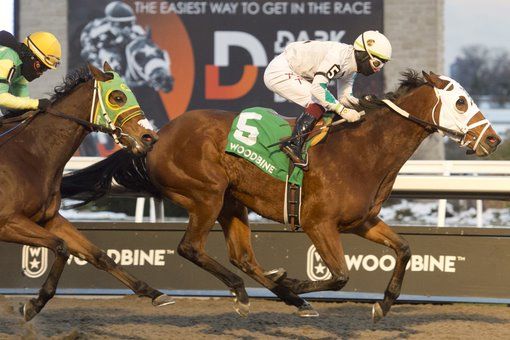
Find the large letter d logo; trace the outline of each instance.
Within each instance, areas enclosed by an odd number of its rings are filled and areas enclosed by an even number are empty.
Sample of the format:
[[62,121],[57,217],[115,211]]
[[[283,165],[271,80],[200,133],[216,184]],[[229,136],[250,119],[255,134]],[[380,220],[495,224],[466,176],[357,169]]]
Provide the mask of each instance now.
[[[267,65],[267,57],[264,48],[258,39],[252,35],[245,32],[233,31],[216,31],[214,34],[214,65],[206,65],[205,74],[205,99],[236,99],[242,97],[251,90],[257,78],[258,71],[258,67]],[[230,85],[221,85],[219,71],[221,67],[229,66],[229,46],[235,46],[240,47],[248,51],[251,56],[253,65],[244,65],[243,73],[241,78],[237,83]]]

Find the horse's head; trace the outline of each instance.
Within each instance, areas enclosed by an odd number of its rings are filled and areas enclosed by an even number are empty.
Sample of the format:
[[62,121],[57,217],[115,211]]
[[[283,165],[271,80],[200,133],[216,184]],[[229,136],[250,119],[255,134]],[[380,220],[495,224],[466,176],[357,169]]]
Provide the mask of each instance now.
[[435,124],[457,132],[455,135],[446,133],[450,138],[462,146],[469,148],[468,153],[476,153],[477,156],[486,156],[495,151],[501,140],[489,122],[484,116],[473,100],[464,88],[454,80],[445,76],[439,76],[431,72],[429,74],[422,72],[427,83],[433,86],[437,99],[436,103],[432,111],[432,119]]
[[88,66],[95,80],[95,88],[91,121],[95,123],[115,130],[114,140],[136,155],[143,155],[152,149],[153,144],[157,141],[158,137],[156,133],[142,111],[133,93],[118,74],[105,62],[104,67],[104,72],[90,64]]
[[147,35],[138,38],[129,43],[126,47],[127,75],[130,82],[138,86],[146,85],[151,87],[158,91],[168,92],[172,90],[174,81],[170,68],[171,62],[168,52],[158,47],[150,38],[150,30],[147,30]]

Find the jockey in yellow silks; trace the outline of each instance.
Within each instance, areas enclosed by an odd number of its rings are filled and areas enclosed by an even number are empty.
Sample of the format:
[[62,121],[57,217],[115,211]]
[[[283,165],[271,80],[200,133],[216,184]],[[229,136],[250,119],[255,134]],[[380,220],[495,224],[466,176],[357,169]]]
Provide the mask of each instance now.
[[11,110],[46,109],[50,104],[49,99],[34,99],[29,97],[28,83],[39,77],[46,71],[50,69],[56,69],[60,62],[61,56],[61,47],[59,42],[53,34],[46,32],[36,32],[31,34],[24,39],[23,43],[19,43],[9,32],[1,31],[0,34],[0,108]]

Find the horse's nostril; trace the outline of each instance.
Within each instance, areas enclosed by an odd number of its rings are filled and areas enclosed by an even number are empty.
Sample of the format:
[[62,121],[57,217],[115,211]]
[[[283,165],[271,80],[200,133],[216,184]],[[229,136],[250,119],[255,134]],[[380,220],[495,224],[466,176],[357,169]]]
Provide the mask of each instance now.
[[144,134],[142,137],[142,141],[147,145],[151,145],[155,142],[153,136],[149,134]]
[[488,144],[494,147],[496,147],[501,141],[500,139],[496,137],[491,135],[492,136],[488,136],[486,140]]

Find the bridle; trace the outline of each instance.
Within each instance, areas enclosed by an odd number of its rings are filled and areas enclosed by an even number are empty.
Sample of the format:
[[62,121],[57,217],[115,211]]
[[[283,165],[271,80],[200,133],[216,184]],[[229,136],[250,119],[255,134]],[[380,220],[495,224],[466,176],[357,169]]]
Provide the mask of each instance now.
[[[132,140],[136,145],[136,140],[131,136],[123,132],[122,127],[128,121],[138,116],[144,116],[143,111],[138,107],[131,108],[118,113],[113,120],[109,116],[105,107],[104,100],[100,92],[101,90],[100,84],[98,80],[94,80],[94,91],[90,113],[90,118],[88,124],[95,126],[93,127],[99,126],[105,129],[113,138],[116,144],[123,146],[120,142],[120,137],[125,137]],[[115,122],[120,119],[120,115],[127,113],[129,114],[120,122],[120,126],[116,126]],[[104,121],[108,124],[109,128],[94,122],[99,121],[99,117],[102,117]],[[96,110],[96,97],[98,106]],[[100,130],[96,131],[105,132]]]
[[[433,132],[440,131],[445,134],[450,135],[456,138],[460,138],[461,139],[465,137],[465,133],[459,132],[455,130],[444,127],[437,124],[435,122],[433,123],[423,120],[411,114],[405,110],[401,108],[390,100],[388,99],[382,99],[381,101],[389,107],[393,111],[399,114],[407,119],[412,121]],[[432,110],[431,114],[434,121],[434,114],[436,106],[440,102],[438,97],[438,101]]]
[[[467,109],[466,113],[468,114],[465,118],[466,123],[465,126],[461,126],[457,125],[458,127],[464,135],[458,140],[459,144],[464,147],[469,145],[470,142],[474,141],[473,150],[476,150],[481,140],[485,133],[492,124],[485,118],[481,120],[474,123],[470,124],[469,123],[474,116],[479,112],[478,107],[470,112]],[[436,123],[435,117],[434,113],[439,102],[441,98],[440,91],[448,91],[449,89],[454,87],[454,84],[450,83],[443,89],[434,88],[437,100],[434,106],[432,116],[432,120]],[[473,131],[473,129],[483,125],[485,125],[481,133],[477,135]],[[472,139],[467,137],[472,136]]]
[[[485,118],[469,125],[461,126],[457,125],[460,131],[454,130],[441,125],[436,121],[435,114],[438,106],[441,101],[441,95],[440,91],[446,91],[454,85],[451,83],[446,86],[444,90],[433,87],[436,97],[436,102],[431,111],[432,123],[421,119],[413,115],[401,108],[390,100],[384,99],[381,101],[385,104],[393,111],[414,122],[433,132],[438,131],[444,135],[448,135],[453,139],[457,141],[461,146],[465,147],[474,141],[473,150],[476,150],[482,138],[487,130],[491,125],[489,121]],[[464,119],[469,123],[474,116],[480,111],[474,110]],[[485,125],[481,133],[477,135],[473,132],[473,128]]]

